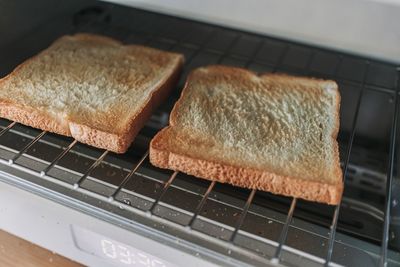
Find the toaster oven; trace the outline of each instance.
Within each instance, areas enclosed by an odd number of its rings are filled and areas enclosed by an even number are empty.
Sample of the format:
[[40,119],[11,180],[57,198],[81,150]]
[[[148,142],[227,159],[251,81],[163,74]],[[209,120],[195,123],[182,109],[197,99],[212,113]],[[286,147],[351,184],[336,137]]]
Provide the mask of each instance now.
[[[125,43],[134,43],[185,54],[186,61],[179,83],[167,101],[156,111],[135,140],[128,152],[121,155],[87,146],[69,138],[27,127],[12,121],[0,119],[0,228],[85,265],[94,266],[361,266],[400,266],[400,178],[397,171],[399,166],[399,113],[400,65],[367,57],[337,51],[249,32],[104,2],[82,1],[21,33],[16,33],[13,41],[0,43],[0,76],[4,76],[20,63],[45,48],[60,35],[87,32],[110,36]],[[194,68],[210,64],[220,64],[244,67],[259,73],[280,72],[335,80],[339,85],[341,95],[340,128],[338,139],[345,186],[344,194],[340,206],[331,206],[203,180],[181,173],[156,168],[148,162],[148,144],[158,130],[167,125],[169,113],[178,97],[188,72]],[[37,2],[49,6],[56,3],[44,0]]]

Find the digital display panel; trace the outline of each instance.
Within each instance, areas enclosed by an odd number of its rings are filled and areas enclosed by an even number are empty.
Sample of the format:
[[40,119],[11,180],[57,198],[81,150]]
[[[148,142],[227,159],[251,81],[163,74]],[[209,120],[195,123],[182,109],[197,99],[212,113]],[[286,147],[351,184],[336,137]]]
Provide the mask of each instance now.
[[99,234],[73,225],[72,230],[76,245],[79,249],[88,253],[102,258],[114,266],[127,266],[150,267],[168,267],[177,266],[155,256],[133,247]]

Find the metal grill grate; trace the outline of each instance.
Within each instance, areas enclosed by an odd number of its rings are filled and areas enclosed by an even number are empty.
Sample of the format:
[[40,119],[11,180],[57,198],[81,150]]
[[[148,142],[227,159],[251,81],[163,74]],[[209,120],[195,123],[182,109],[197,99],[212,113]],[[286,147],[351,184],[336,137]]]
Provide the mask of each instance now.
[[[280,263],[284,265],[331,266],[335,265],[372,266],[398,266],[400,258],[400,251],[398,198],[400,194],[400,180],[397,174],[398,158],[398,94],[400,74],[399,67],[381,62],[262,36],[133,9],[99,3],[99,7],[82,10],[71,17],[61,18],[50,25],[46,25],[23,37],[20,43],[30,44],[33,39],[37,45],[17,47],[5,62],[11,63],[0,67],[5,74],[22,60],[19,55],[31,56],[48,45],[56,37],[66,33],[85,31],[108,35],[128,43],[137,43],[185,54],[186,62],[183,75],[174,94],[154,115],[126,154],[120,155],[82,145],[71,139],[40,131],[5,120],[0,120],[0,171],[11,175],[0,179],[28,189],[59,202],[92,212],[95,207],[97,216],[106,216],[127,222],[134,220],[141,224],[219,253],[252,264]],[[157,169],[148,162],[148,144],[155,132],[167,124],[168,113],[178,96],[188,71],[199,66],[217,63],[245,67],[258,72],[281,72],[333,79],[338,82],[342,94],[341,123],[339,138],[342,166],[346,184],[342,205],[334,207],[278,196],[263,192],[251,191],[201,180],[180,173]]]

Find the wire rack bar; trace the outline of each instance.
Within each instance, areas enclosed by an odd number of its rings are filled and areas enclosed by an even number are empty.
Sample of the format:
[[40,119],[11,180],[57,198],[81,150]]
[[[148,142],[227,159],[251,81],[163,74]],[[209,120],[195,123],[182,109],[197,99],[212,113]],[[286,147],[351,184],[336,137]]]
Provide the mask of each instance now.
[[337,80],[340,78],[336,75],[338,75],[338,72],[341,65],[343,61],[343,57],[344,59],[343,55],[340,55],[339,58],[339,60],[336,65],[333,73],[332,78],[335,78],[333,79]]
[[272,70],[273,73],[277,72],[278,68],[283,64],[283,60],[284,60],[286,55],[290,48],[290,45],[286,44],[288,45],[285,45],[284,50],[279,57],[278,60],[274,66]]
[[249,208],[257,191],[256,189],[253,189],[250,194],[247,200],[237,223],[234,231],[230,237],[229,241],[232,242],[233,242],[235,238],[243,223]]
[[196,209],[187,226],[187,227],[192,228],[192,226],[198,215],[201,211],[205,203],[208,198],[209,195],[213,189],[216,183],[216,181],[212,181],[206,191],[201,200],[196,208]]
[[254,53],[249,57],[244,65],[244,68],[248,68],[251,63],[253,63],[256,56],[259,52],[263,46],[265,42],[265,41],[266,40],[262,39],[256,49],[254,49]]
[[309,75],[311,72],[311,65],[314,59],[316,53],[316,49],[315,48],[311,50],[310,55],[306,64],[306,67],[304,69],[304,73],[305,75]]
[[[369,62],[367,62],[367,66],[364,75],[362,85],[356,105],[356,109],[352,123],[352,128],[344,162],[343,175],[343,183],[345,183],[346,178],[348,170],[348,167],[354,139],[356,131],[356,127],[360,108],[363,96],[365,85],[366,80],[369,67]],[[341,203],[335,207],[332,223],[330,227],[330,239],[329,237],[327,252],[324,267],[328,267],[332,257],[333,249],[338,221],[340,211]]]
[[178,171],[174,171],[174,172],[166,183],[165,183],[163,188],[159,195],[158,195],[156,199],[153,203],[149,210],[150,214],[152,214],[154,210],[154,209],[158,203],[164,195],[173,181],[176,177],[179,172]]
[[[379,265],[382,267],[387,267],[387,260],[388,246],[390,225],[391,203],[391,198],[392,194],[391,194],[393,182],[393,174],[395,162],[396,141],[397,129],[397,125],[399,109],[398,104],[398,94],[396,93],[394,97],[394,114],[392,122],[392,126],[390,140],[390,146],[389,153],[390,157],[388,165],[387,179],[386,186],[386,201],[385,205],[384,214],[383,233],[382,238],[381,253]],[[398,74],[398,86],[400,86],[400,71]]]
[[61,159],[74,147],[77,142],[77,140],[75,140],[57,156],[44,170],[40,172],[41,177],[42,176],[46,175],[49,170]]
[[81,178],[74,184],[74,188],[78,188],[82,183],[90,174],[102,161],[105,158],[109,151],[107,150],[105,150],[101,156],[95,161]]
[[11,159],[9,160],[9,164],[12,164],[20,157],[31,147],[41,138],[48,132],[45,131],[43,131],[32,140],[21,150]]
[[6,127],[2,130],[0,132],[0,136],[4,135],[7,131],[9,131],[16,123],[15,121],[11,123]]
[[229,56],[229,52],[236,44],[240,39],[241,35],[237,34],[237,35],[232,41],[223,54],[221,54],[216,63],[216,64],[220,64],[225,58]]
[[[184,61],[185,66],[189,66],[189,65],[192,61],[200,52],[205,50],[205,46],[215,33],[215,28],[209,35],[206,41],[205,41],[200,45],[193,45],[194,49],[194,51],[191,56],[187,59],[185,59],[185,63]],[[169,52],[173,49],[178,46],[185,46],[186,43],[183,41],[185,37],[189,34],[191,33],[187,32],[183,35],[183,37],[178,40],[173,39],[176,42],[171,43],[171,44],[167,49]],[[149,38],[145,44],[149,44],[156,39],[164,38],[166,38],[159,35],[153,34],[151,38]]]
[[[147,40],[143,43],[146,45],[150,45],[152,41],[157,41],[157,39],[161,39],[166,38],[156,33],[142,33],[146,36]],[[174,43],[170,45],[172,46],[167,50],[170,50],[175,46],[179,44],[181,44],[181,40],[178,41]]]
[[[297,204],[297,198],[293,198],[287,216],[286,221],[280,235],[279,240],[278,246],[275,252],[274,256],[271,260],[271,262],[275,263],[279,263],[282,249],[283,246],[286,241],[289,227],[290,224],[292,219],[296,204]],[[287,52],[289,51],[290,47],[291,46],[287,45],[281,55],[277,62],[273,68],[273,72],[276,72],[280,65],[282,65],[282,64]],[[316,49],[312,49],[305,68],[305,74],[309,74],[312,62],[314,58]]]
[[109,198],[110,201],[112,201],[115,197],[126,184],[131,178],[142,164],[149,154],[149,153],[148,149],[146,152],[139,161],[132,169],[128,175],[126,176],[118,187]]
[[279,244],[275,252],[274,256],[271,261],[274,262],[278,263],[280,260],[281,253],[282,249],[283,246],[286,241],[287,236],[290,223],[291,223],[293,215],[297,201],[297,198],[293,198],[291,204],[286,220],[286,221],[280,235],[279,240]]

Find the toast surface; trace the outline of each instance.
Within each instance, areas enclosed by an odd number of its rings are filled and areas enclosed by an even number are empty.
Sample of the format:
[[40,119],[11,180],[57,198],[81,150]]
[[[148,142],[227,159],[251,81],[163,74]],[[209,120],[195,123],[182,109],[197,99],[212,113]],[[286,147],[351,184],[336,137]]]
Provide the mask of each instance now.
[[119,42],[110,38],[91,34],[77,34],[72,36],[64,36],[55,41],[50,47],[18,66],[11,74],[0,80],[0,116],[12,120],[34,127],[64,135],[71,136],[84,143],[116,152],[121,153],[126,151],[137,133],[142,127],[153,111],[168,94],[173,87],[179,75],[183,60],[182,55],[136,45],[123,45]]
[[336,139],[339,127],[339,116],[340,96],[335,82],[277,74],[258,75],[242,69],[220,66],[210,66],[195,70],[190,74],[180,99],[175,105],[170,117],[170,126],[159,132],[152,141],[150,147],[150,162],[159,167],[173,169],[211,180],[215,180],[249,188],[254,188],[280,194],[331,204],[338,204],[343,191],[342,176],[339,159],[338,146]]

